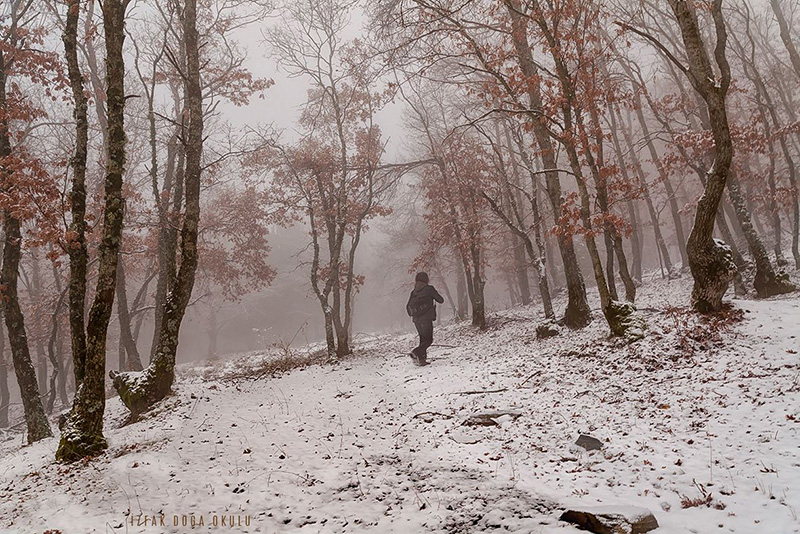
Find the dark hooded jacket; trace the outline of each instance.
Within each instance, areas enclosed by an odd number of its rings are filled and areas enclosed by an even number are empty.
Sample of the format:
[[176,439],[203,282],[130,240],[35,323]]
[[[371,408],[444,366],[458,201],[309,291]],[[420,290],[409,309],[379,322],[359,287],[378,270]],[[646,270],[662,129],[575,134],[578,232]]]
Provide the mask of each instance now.
[[407,305],[407,314],[412,317],[414,322],[432,321],[436,321],[436,307],[434,302],[443,303],[444,299],[433,286],[427,284],[419,289],[412,290]]

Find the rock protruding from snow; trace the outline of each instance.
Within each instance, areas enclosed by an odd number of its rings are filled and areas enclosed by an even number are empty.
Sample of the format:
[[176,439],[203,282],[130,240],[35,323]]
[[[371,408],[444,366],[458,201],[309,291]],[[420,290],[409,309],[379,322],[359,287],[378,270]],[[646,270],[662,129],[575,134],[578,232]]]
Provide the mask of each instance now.
[[549,321],[544,323],[540,324],[536,327],[536,335],[537,339],[549,338],[557,336],[560,334],[560,330],[557,324],[553,321]]
[[572,509],[565,512],[560,516],[560,520],[571,523],[582,529],[598,534],[643,534],[660,527],[654,515],[647,509],[637,507],[625,506],[623,507],[604,507],[581,509]]
[[518,412],[504,411],[493,411],[474,414],[467,418],[462,424],[466,426],[498,426],[506,422],[510,422],[515,420],[522,415]]
[[600,440],[589,435],[581,434],[575,444],[589,451],[598,450],[602,449],[603,445]]

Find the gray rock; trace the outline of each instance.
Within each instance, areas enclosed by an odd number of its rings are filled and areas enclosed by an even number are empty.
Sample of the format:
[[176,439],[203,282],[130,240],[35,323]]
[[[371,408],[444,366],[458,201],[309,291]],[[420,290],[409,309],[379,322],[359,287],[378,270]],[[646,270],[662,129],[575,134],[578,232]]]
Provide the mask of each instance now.
[[549,321],[536,326],[536,335],[537,339],[541,339],[546,338],[557,336],[561,333],[557,325],[553,321]]
[[643,508],[628,506],[621,507],[603,507],[569,510],[560,515],[560,520],[571,523],[582,529],[598,534],[643,534],[659,527],[657,520],[649,510]]
[[507,420],[512,421],[521,416],[521,414],[517,412],[501,411],[492,411],[489,412],[474,414],[467,418],[462,424],[466,426],[493,426],[498,425]]
[[602,449],[603,445],[601,441],[589,435],[585,435],[581,434],[575,444],[589,451]]

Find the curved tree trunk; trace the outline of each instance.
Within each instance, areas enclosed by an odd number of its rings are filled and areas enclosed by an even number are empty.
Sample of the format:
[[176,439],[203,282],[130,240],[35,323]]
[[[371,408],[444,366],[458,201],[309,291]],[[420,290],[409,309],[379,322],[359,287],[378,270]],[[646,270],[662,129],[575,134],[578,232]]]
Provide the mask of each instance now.
[[715,145],[714,163],[708,173],[704,191],[698,202],[694,224],[687,243],[687,252],[694,283],[691,299],[693,308],[704,313],[721,309],[723,297],[737,270],[731,256],[730,248],[712,237],[715,219],[729,175],[733,154],[733,147],[726,108],[726,95],[731,81],[730,68],[725,55],[727,35],[722,12],[722,0],[714,0],[711,9],[715,27],[717,40],[714,57],[721,74],[719,80],[711,66],[711,60],[701,34],[695,7],[685,0],[668,0],[679,25],[689,65],[684,71],[697,92],[705,100]]
[[146,369],[140,372],[112,373],[113,382],[122,400],[134,416],[143,412],[170,393],[173,382],[180,328],[193,289],[198,260],[197,247],[200,212],[200,187],[203,140],[203,114],[197,24],[197,0],[186,0],[183,16],[183,35],[186,52],[186,75],[185,82],[189,125],[185,142],[186,163],[185,178],[185,210],[181,232],[181,260],[175,283],[166,300],[157,349],[154,357]]

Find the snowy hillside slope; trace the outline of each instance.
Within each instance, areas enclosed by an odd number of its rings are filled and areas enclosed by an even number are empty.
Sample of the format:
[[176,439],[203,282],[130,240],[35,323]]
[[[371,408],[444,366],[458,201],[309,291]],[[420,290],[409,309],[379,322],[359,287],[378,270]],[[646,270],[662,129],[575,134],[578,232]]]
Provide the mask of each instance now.
[[[68,466],[53,463],[56,438],[20,448],[21,438],[4,443],[0,460],[0,533],[29,533],[58,528],[63,534],[143,532],[315,532],[441,533],[496,532],[581,533],[557,519],[566,507],[643,507],[652,511],[661,526],[655,533],[702,533],[721,532],[786,534],[800,532],[800,301],[797,294],[770,301],[733,300],[733,311],[708,323],[687,311],[689,281],[654,282],[642,288],[637,302],[651,327],[645,339],[630,345],[610,338],[599,316],[587,329],[544,340],[534,339],[539,308],[519,308],[495,315],[486,333],[462,324],[437,329],[430,367],[416,369],[404,354],[413,344],[413,336],[381,336],[361,346],[355,358],[333,365],[314,365],[272,378],[232,378],[230,364],[184,371],[174,394],[141,421],[119,428],[125,413],[116,397],[108,402],[106,434],[111,447],[102,457]],[[469,416],[488,411],[507,411],[496,426],[463,426]],[[590,434],[603,442],[603,450],[588,452],[574,445],[580,434]],[[153,515],[164,513],[165,526],[150,524]]]

